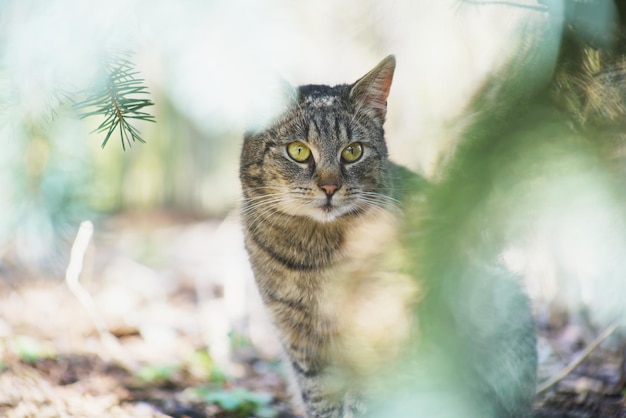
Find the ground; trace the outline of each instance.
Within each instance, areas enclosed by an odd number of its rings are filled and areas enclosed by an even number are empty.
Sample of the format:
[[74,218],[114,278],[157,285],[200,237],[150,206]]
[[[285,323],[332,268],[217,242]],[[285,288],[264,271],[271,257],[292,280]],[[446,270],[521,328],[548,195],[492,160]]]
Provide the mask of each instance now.
[[[268,329],[261,326],[255,335],[249,324],[259,316],[236,224],[175,218],[161,214],[123,216],[97,222],[93,240],[86,254],[78,288],[67,286],[62,268],[53,273],[28,268],[9,253],[0,270],[0,416],[12,418],[83,417],[296,417],[276,358],[277,349]],[[620,339],[613,335],[563,381],[538,398],[538,417],[626,417],[623,383],[620,379],[624,367]],[[554,315],[548,319],[538,318],[542,378],[548,377],[577,356],[599,331],[584,325],[584,321]]]

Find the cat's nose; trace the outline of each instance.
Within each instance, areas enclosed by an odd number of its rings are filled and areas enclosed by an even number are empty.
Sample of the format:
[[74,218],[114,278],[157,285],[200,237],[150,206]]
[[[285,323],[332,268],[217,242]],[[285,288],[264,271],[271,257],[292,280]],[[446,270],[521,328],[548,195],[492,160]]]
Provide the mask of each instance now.
[[339,187],[338,185],[334,184],[323,184],[319,186],[326,194],[329,197],[333,195]]

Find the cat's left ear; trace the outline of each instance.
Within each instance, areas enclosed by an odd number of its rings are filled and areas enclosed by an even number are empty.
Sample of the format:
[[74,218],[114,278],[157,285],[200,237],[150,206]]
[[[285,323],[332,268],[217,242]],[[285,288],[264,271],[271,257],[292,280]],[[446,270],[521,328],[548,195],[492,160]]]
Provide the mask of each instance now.
[[265,74],[261,73],[255,85],[256,87],[248,97],[248,102],[246,119],[248,130],[255,131],[266,129],[272,122],[276,120],[288,109],[297,103],[297,89],[279,75],[275,73]]
[[384,123],[387,106],[387,98],[389,94],[396,63],[394,55],[390,55],[384,59],[373,69],[355,83],[353,85],[350,92],[350,97],[356,104],[360,111],[364,111]]

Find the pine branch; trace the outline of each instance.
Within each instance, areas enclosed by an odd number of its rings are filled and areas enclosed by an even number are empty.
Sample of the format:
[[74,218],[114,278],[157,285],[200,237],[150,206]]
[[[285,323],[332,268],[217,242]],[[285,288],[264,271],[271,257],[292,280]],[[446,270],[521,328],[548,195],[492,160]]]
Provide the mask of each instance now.
[[[134,141],[145,143],[136,127],[131,124],[129,120],[138,120],[152,122],[156,122],[155,117],[143,110],[155,104],[149,99],[137,96],[149,94],[143,79],[135,78],[139,73],[132,62],[128,60],[128,53],[120,53],[112,56],[110,60],[105,64],[106,80],[103,87],[83,101],[76,104],[75,109],[84,111],[78,116],[82,119],[93,116],[104,116],[104,121],[92,132],[105,133],[105,137],[102,144],[103,149],[115,131],[119,131],[122,147],[126,151],[126,145],[131,146]],[[95,110],[89,111],[85,110],[95,106]]]

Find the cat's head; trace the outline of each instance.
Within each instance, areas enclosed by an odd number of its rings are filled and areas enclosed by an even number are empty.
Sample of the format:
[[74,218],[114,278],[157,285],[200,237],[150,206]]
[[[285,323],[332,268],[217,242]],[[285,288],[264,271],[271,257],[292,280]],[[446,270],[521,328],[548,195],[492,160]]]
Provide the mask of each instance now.
[[264,129],[249,133],[245,136],[241,160],[240,176],[247,208],[254,206],[260,211],[271,210],[290,215],[307,217],[320,222],[328,222],[375,207],[385,206],[388,186],[387,149],[384,139],[383,125],[386,112],[386,105],[395,67],[395,57],[389,56],[368,73],[353,84],[331,87],[323,85],[306,85],[293,90],[287,108],[282,115]]

